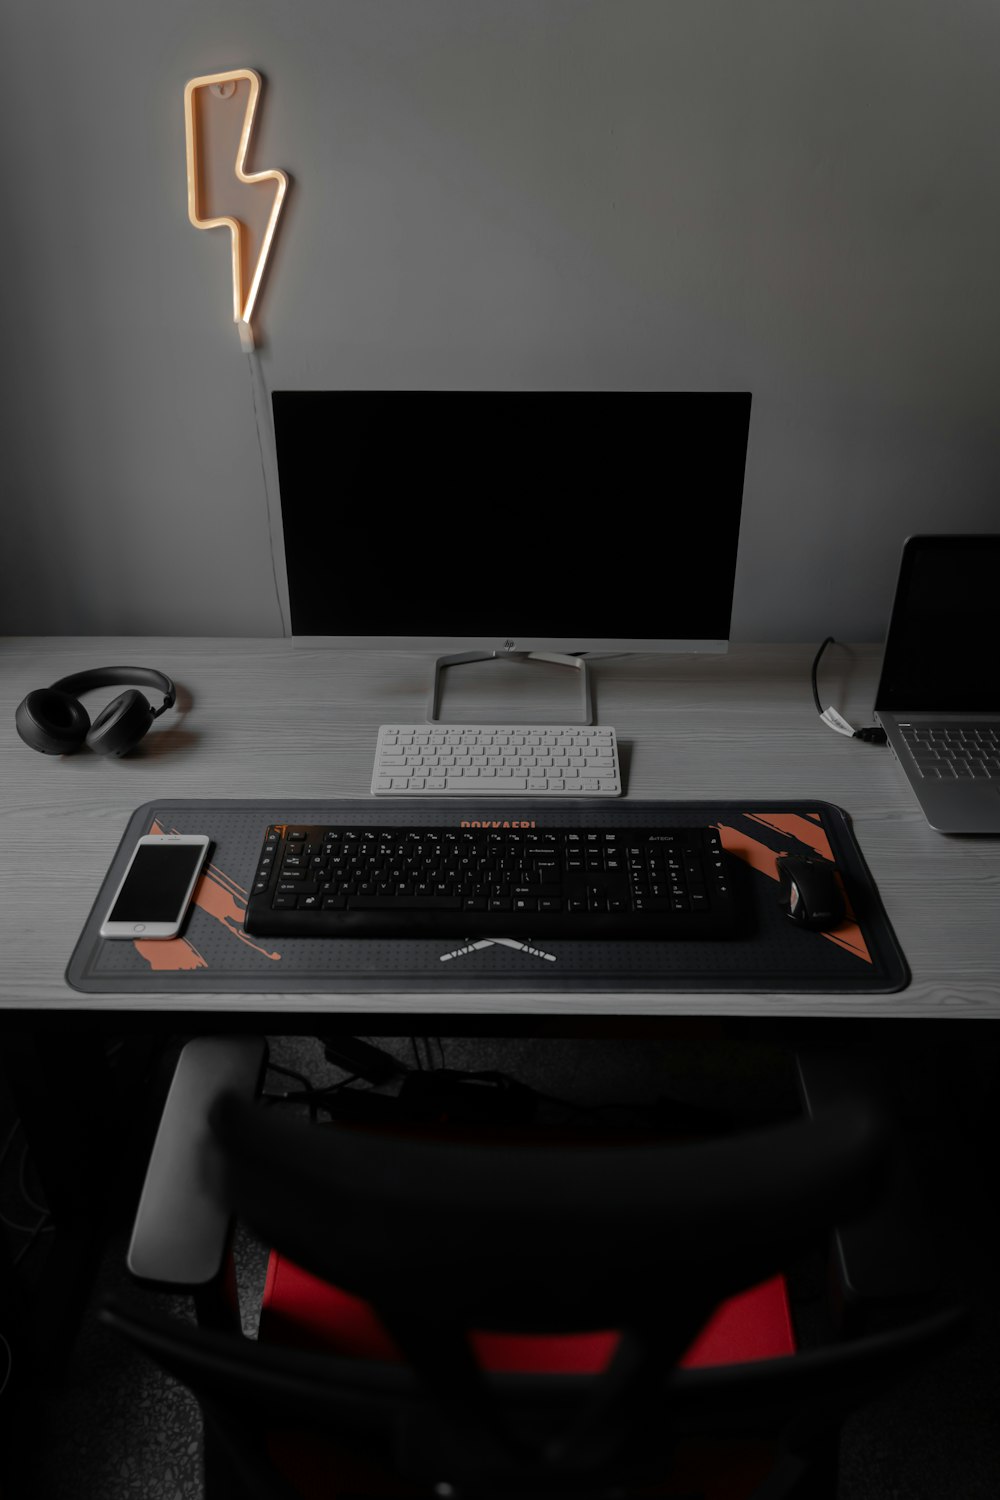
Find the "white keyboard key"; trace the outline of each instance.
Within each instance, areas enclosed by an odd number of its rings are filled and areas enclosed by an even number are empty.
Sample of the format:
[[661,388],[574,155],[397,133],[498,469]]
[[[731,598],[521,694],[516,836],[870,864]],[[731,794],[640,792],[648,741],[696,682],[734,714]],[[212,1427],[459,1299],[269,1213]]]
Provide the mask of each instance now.
[[510,797],[522,794],[569,797],[620,796],[622,790],[615,730],[571,727],[456,726],[447,728],[393,724],[380,729],[370,790],[377,796],[423,796]]

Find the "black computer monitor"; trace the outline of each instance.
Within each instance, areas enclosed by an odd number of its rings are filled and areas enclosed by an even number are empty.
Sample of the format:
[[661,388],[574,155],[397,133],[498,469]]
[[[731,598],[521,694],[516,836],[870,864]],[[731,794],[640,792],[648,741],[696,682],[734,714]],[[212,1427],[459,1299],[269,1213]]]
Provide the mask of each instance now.
[[273,406],[292,634],[327,637],[333,645],[485,656],[626,652],[723,651],[729,638],[751,400],[750,392],[350,391],[275,391]]

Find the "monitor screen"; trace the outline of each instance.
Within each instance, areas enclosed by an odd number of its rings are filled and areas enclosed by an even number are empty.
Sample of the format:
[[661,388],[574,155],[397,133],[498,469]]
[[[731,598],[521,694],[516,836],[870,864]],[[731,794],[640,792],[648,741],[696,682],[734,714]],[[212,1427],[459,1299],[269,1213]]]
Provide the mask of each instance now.
[[881,677],[875,704],[876,709],[906,713],[917,711],[1000,713],[997,663],[1000,658],[1000,608],[995,591],[1000,573],[1000,535],[915,535],[905,543],[885,647]]
[[273,403],[292,634],[330,636],[359,645],[392,643],[419,649],[593,650],[609,645],[628,650],[724,649],[730,626],[751,399],[750,393],[618,392],[278,391]]

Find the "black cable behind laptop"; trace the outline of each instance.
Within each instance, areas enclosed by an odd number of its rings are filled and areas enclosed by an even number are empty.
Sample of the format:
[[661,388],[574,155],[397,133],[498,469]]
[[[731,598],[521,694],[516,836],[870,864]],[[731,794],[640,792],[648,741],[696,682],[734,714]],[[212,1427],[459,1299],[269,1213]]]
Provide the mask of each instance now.
[[878,726],[863,727],[855,729],[832,706],[824,710],[818,693],[817,676],[819,662],[828,645],[837,643],[832,636],[827,636],[821,644],[814,658],[811,669],[811,686],[816,709],[821,719],[828,727],[841,734],[869,743],[884,745],[888,742],[886,732]]

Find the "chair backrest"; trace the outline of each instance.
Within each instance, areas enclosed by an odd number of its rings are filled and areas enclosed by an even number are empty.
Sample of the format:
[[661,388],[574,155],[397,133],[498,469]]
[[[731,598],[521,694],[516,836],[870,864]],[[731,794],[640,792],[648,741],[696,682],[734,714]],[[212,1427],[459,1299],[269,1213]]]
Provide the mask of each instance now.
[[[601,1146],[480,1143],[412,1138],[288,1121],[229,1096],[216,1104],[210,1120],[218,1151],[213,1168],[235,1213],[299,1266],[369,1302],[406,1357],[401,1368],[255,1345],[114,1310],[107,1317],[193,1388],[238,1445],[259,1435],[262,1421],[315,1429],[394,1455],[397,1468],[409,1479],[461,1483],[463,1494],[598,1494],[609,1484],[654,1479],[677,1441],[692,1433],[783,1431],[792,1444],[839,1420],[841,1413],[949,1333],[949,1317],[833,1350],[712,1370],[679,1370],[676,1363],[719,1302],[779,1271],[874,1201],[890,1164],[891,1135],[880,1115],[858,1097],[768,1130],[689,1144]],[[494,1376],[482,1372],[469,1349],[470,1329],[522,1332],[616,1328],[622,1337],[605,1371],[592,1377]]]
[[[674,1448],[692,1440],[777,1439],[779,1479],[767,1477],[766,1500],[788,1495],[813,1500],[822,1492],[810,1477],[810,1457],[837,1430],[846,1415],[952,1342],[967,1319],[962,1311],[950,1307],[897,1330],[781,1359],[703,1369],[665,1370],[632,1448],[599,1464],[580,1454],[576,1463],[540,1463],[529,1453],[509,1448],[498,1457],[492,1441],[484,1451],[479,1433],[453,1421],[410,1368],[269,1346],[109,1301],[100,1318],[196,1393],[215,1437],[223,1440],[241,1500],[301,1500],[274,1462],[266,1437],[274,1429],[322,1436],[378,1460],[429,1497],[450,1493],[479,1500],[535,1500],[535,1496],[570,1496],[575,1500],[625,1496],[633,1483],[645,1494],[666,1474]],[[496,1375],[488,1377],[490,1392],[504,1414],[530,1436],[568,1428],[592,1401],[594,1381],[580,1376]]]

